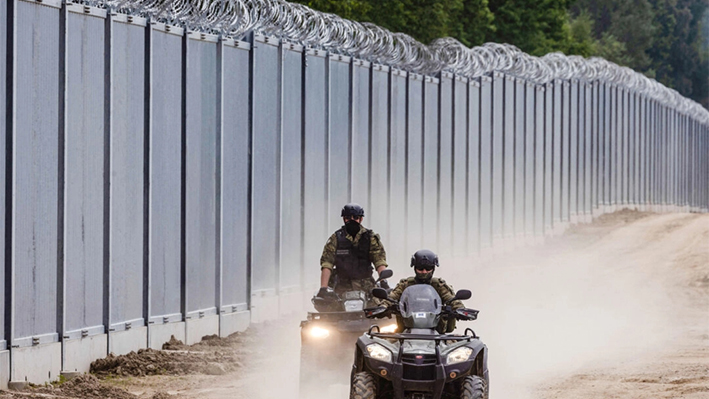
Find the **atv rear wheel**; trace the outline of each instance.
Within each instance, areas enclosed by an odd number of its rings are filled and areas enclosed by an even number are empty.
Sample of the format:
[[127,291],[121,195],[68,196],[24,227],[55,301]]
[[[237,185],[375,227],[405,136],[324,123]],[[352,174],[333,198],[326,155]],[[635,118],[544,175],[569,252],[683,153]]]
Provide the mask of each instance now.
[[484,379],[478,376],[469,376],[465,378],[461,387],[460,399],[487,399],[488,397],[487,385]]
[[377,393],[377,384],[374,375],[368,372],[359,372],[354,375],[351,384],[351,388],[350,399],[376,399]]

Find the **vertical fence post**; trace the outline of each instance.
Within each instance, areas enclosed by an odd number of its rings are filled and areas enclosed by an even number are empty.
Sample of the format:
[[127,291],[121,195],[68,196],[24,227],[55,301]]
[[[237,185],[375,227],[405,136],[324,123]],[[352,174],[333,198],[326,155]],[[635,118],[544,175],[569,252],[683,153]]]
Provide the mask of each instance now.
[[[1,244],[3,249],[3,297],[4,301],[3,322],[3,336],[4,344],[0,350],[8,350],[9,381],[13,381],[14,373],[14,359],[12,347],[14,335],[15,291],[15,278],[13,256],[14,229],[14,200],[15,196],[14,183],[14,151],[16,131],[16,121],[17,59],[16,55],[17,39],[17,0],[9,0],[5,3],[6,21],[2,21],[7,28],[5,37],[0,37],[0,40],[6,39],[5,55],[2,62],[5,66],[4,75],[0,75],[0,79],[6,86],[0,85],[5,91],[5,101],[4,108],[0,108],[0,112],[4,113],[5,131],[5,137],[0,138],[2,145],[0,149],[4,157],[2,167],[3,176],[2,187],[4,212],[3,233]],[[6,381],[0,381],[1,386],[7,386]]]

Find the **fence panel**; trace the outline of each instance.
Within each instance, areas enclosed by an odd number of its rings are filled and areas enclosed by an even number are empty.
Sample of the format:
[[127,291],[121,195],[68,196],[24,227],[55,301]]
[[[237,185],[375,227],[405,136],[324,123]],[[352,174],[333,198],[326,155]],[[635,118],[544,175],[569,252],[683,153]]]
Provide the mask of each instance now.
[[[6,113],[7,101],[6,96],[7,92],[6,79],[0,78],[0,129],[5,129],[6,134],[0,142],[0,204],[6,204],[6,164],[7,138],[11,136],[11,131],[7,130],[7,122]],[[6,349],[6,340],[10,337],[6,337],[5,318],[7,310],[7,305],[5,291],[5,269],[8,265],[3,263],[4,266],[0,268],[0,302],[3,306],[0,306],[0,350]],[[0,57],[7,61],[7,29],[0,29]],[[6,213],[3,213],[3,222],[0,222],[0,254],[5,260],[6,248],[5,242],[6,238],[5,225],[4,221]],[[4,25],[9,27],[7,12],[7,1],[0,3],[0,21],[3,21]],[[7,62],[0,62],[0,77],[7,77]]]
[[513,199],[514,209],[513,211],[514,235],[521,236],[525,234],[525,201],[526,197],[525,188],[525,173],[527,165],[526,146],[526,111],[525,82],[521,79],[515,79],[514,84],[514,140],[512,161],[513,163]]
[[638,173],[638,202],[644,207],[647,203],[647,191],[648,183],[647,164],[648,160],[647,155],[647,145],[650,127],[649,123],[649,110],[647,97],[641,95],[640,103],[641,117],[640,121],[641,125],[638,134],[638,152],[639,156]]
[[492,181],[492,213],[491,217],[492,227],[492,238],[493,242],[498,241],[503,237],[504,231],[504,160],[504,148],[505,128],[506,124],[504,103],[505,99],[505,76],[500,73],[493,73],[492,80],[492,127],[491,131],[492,137],[491,145]]
[[104,237],[104,174],[105,104],[105,12],[96,9],[97,15],[85,14],[83,8],[73,5],[69,7],[67,23],[67,58],[66,115],[64,190],[64,267],[66,279],[65,336],[72,338],[81,338],[83,329],[88,331],[90,335],[104,333]]
[[602,105],[603,103],[601,98],[602,94],[602,89],[598,81],[594,81],[592,88],[592,129],[591,133],[592,137],[592,150],[591,157],[592,161],[591,180],[591,212],[595,215],[600,203],[601,198],[600,193],[600,174],[602,170],[602,158],[600,149],[603,142],[602,140],[603,129],[601,125],[604,119],[603,115],[604,109]]
[[570,181],[571,130],[571,103],[572,103],[570,82],[564,80],[561,86],[561,119],[560,142],[560,168],[559,172],[560,184],[560,222],[568,222],[570,214]]
[[222,102],[221,169],[221,239],[220,261],[221,267],[222,292],[220,313],[228,313],[246,310],[249,300],[249,229],[250,217],[249,213],[250,157],[250,148],[251,134],[249,112],[251,71],[250,70],[250,43],[224,40],[222,56],[223,69],[222,78]]
[[553,227],[554,221],[554,193],[555,195],[554,186],[555,182],[554,177],[554,168],[555,164],[553,155],[555,140],[555,135],[553,118],[555,114],[555,95],[554,82],[547,83],[542,94],[544,98],[544,114],[542,126],[544,138],[543,156],[544,192],[543,210],[544,232],[550,232]]
[[149,161],[150,178],[149,223],[150,295],[151,322],[182,321],[182,286],[181,251],[182,245],[181,232],[182,228],[181,201],[182,178],[181,174],[182,162],[182,109],[183,87],[178,82],[182,82],[182,29],[172,27],[168,32],[165,25],[153,25],[151,48],[152,65],[151,80],[151,96],[152,100],[150,136]]
[[[343,225],[340,215],[343,205],[350,202],[351,194],[351,116],[351,79],[350,72],[351,58],[333,54],[329,56],[329,140],[329,163],[328,167],[329,175],[328,179],[329,213],[328,219],[329,231],[334,231]],[[291,103],[297,109],[300,102],[298,98],[293,98],[284,109],[289,108]]]
[[[279,184],[280,88],[280,60],[278,42],[275,38],[256,35],[254,39],[253,99],[252,178],[252,220],[251,225],[252,233],[251,251],[252,277],[252,295],[263,295],[270,296],[275,293],[278,263],[278,221],[279,211],[277,189]],[[317,218],[318,228],[323,229],[323,218]],[[325,162],[317,166],[321,171]],[[319,77],[323,77],[322,71]]]
[[522,232],[528,236],[535,234],[535,199],[536,163],[535,154],[537,149],[536,144],[537,137],[536,132],[536,124],[537,114],[535,109],[536,89],[535,85],[531,83],[526,83],[524,87],[524,129],[523,138],[524,142],[522,149],[524,152],[524,169],[522,177],[524,179],[523,188],[523,209],[524,219]]
[[607,143],[608,143],[607,153],[608,157],[607,172],[607,188],[608,204],[612,206],[616,205],[617,195],[617,188],[616,184],[618,167],[617,158],[618,117],[619,106],[618,103],[618,91],[615,86],[610,85],[610,91],[608,100],[609,104],[609,127]]
[[438,251],[437,235],[438,195],[438,101],[439,79],[426,76],[424,86],[424,99],[423,150],[423,247]]
[[468,133],[468,84],[467,79],[456,76],[454,81],[453,94],[453,143],[452,199],[453,201],[451,218],[453,255],[457,257],[464,256],[469,253],[468,244],[470,234],[468,230],[467,215],[468,201],[467,197],[469,192],[467,171],[469,138]]
[[578,80],[572,80],[570,84],[569,95],[570,93],[569,104],[569,144],[568,161],[569,215],[575,219],[578,215],[579,211],[578,203],[579,195],[579,182],[580,160],[579,154],[580,142],[580,135],[581,111],[580,102],[581,94]]
[[308,49],[306,53],[305,86],[305,100],[304,165],[304,226],[305,230],[304,239],[304,251],[305,284],[317,282],[317,278],[319,261],[323,246],[332,232],[326,230],[328,225],[327,216],[327,127],[326,102],[327,96],[326,55],[322,50]]
[[352,162],[351,169],[352,179],[351,200],[364,207],[366,213],[369,208],[370,142],[369,138],[370,122],[370,62],[354,59],[353,64],[353,96],[352,105],[353,109],[352,148]]
[[546,210],[545,199],[548,198],[545,193],[546,188],[549,183],[546,172],[546,138],[547,134],[546,125],[546,99],[548,90],[542,85],[535,85],[533,90],[534,102],[534,207],[534,234],[542,236],[545,230],[545,216]]
[[503,204],[502,217],[503,221],[502,232],[504,238],[511,238],[515,233],[515,142],[516,120],[517,107],[516,106],[516,79],[511,76],[507,76],[503,83],[504,88],[502,101],[503,115],[503,130],[504,134],[502,138],[502,191],[501,196]]
[[630,133],[630,145],[629,152],[630,150],[629,191],[629,202],[632,204],[639,204],[638,195],[639,190],[638,187],[639,180],[638,182],[639,141],[638,137],[642,113],[641,112],[640,99],[637,93],[632,92],[631,95],[631,107],[632,111],[631,118],[632,123]]
[[632,105],[629,91],[624,89],[623,91],[622,104],[622,119],[623,123],[622,130],[621,153],[622,159],[622,167],[621,176],[619,182],[620,186],[619,188],[622,200],[621,203],[624,205],[628,204],[630,193],[630,167],[631,161],[630,157],[631,153],[630,148],[631,144],[630,140],[631,136],[632,119]]
[[584,147],[583,162],[584,166],[583,171],[583,212],[586,217],[591,217],[592,213],[592,204],[593,190],[592,192],[594,162],[593,157],[593,122],[594,118],[593,101],[593,84],[585,81],[584,86],[584,104],[585,108],[584,115],[584,131],[583,135],[584,139],[583,145]]
[[492,244],[492,194],[492,145],[493,133],[492,129],[494,116],[493,99],[493,79],[487,76],[482,76],[480,83],[480,108],[479,112],[480,126],[480,148],[479,152],[480,156],[480,201],[479,210],[480,220],[480,226],[479,230],[480,234],[479,244],[481,248],[489,248]]
[[20,1],[16,3],[16,21],[15,88],[15,123],[12,140],[13,162],[12,179],[13,191],[12,208],[14,219],[11,232],[12,238],[12,271],[14,275],[14,304],[10,311],[12,319],[11,346],[32,346],[32,337],[37,335],[42,343],[59,341],[58,331],[62,327],[57,324],[59,271],[57,253],[59,215],[58,211],[59,187],[58,176],[59,154],[60,124],[59,105],[60,76],[58,68],[60,47],[60,10],[52,7]]
[[389,67],[373,63],[371,75],[371,112],[370,141],[370,176],[369,180],[370,188],[370,195],[369,199],[370,209],[364,209],[369,218],[366,225],[381,235],[385,245],[389,236],[388,222],[389,218],[388,211],[388,146],[389,130],[388,121],[389,105],[388,101],[389,71]]
[[137,326],[143,325],[144,283],[144,161],[146,125],[146,81],[145,54],[146,20],[134,19],[130,22],[122,15],[114,16],[112,24],[111,104],[110,167],[110,231],[109,240],[111,291],[110,328],[114,331],[124,330],[127,322]]
[[563,88],[563,82],[559,81],[555,81],[553,85],[552,116],[551,120],[552,124],[552,147],[550,153],[552,160],[552,222],[554,227],[562,221],[562,169],[563,115],[563,110],[562,106],[563,98],[562,94]]
[[[303,90],[303,46],[282,43],[282,97],[281,104],[282,114],[281,125],[280,196],[280,236],[279,243],[280,263],[279,290],[296,290],[301,286],[302,252],[303,238],[302,199],[302,168],[303,160],[302,156],[303,112],[302,100]],[[346,174],[347,170],[346,165],[341,165],[340,170]],[[317,264],[313,264],[311,268],[317,270]],[[347,129],[345,124],[344,133],[347,137]],[[340,184],[347,185],[346,180]],[[342,150],[347,151],[347,145]]]
[[468,168],[468,179],[466,183],[468,187],[467,220],[467,229],[468,235],[467,242],[468,254],[476,252],[480,250],[481,214],[480,208],[481,200],[481,129],[483,114],[481,111],[482,105],[481,96],[482,92],[481,87],[481,79],[471,79],[468,84],[469,98],[467,111],[468,115],[468,129],[467,133],[468,139],[468,160],[467,164]]
[[438,109],[439,120],[438,133],[439,146],[438,163],[438,207],[437,226],[438,234],[436,251],[445,256],[450,256],[451,252],[452,230],[452,196],[453,150],[452,146],[453,142],[453,75],[444,71],[441,75],[439,90]]
[[217,109],[220,105],[217,90],[217,37],[195,33],[188,36],[187,43],[186,108],[185,181],[185,259],[187,274],[187,318],[200,317],[200,310],[202,315],[216,314],[217,294],[216,238],[217,150]]
[[390,115],[389,152],[390,156],[389,197],[388,211],[390,224],[389,231],[386,237],[381,237],[385,244],[389,264],[405,265],[409,255],[405,248],[405,236],[404,231],[406,224],[406,183],[406,137],[407,77],[406,72],[400,70],[392,69],[390,77],[391,82],[390,91]]
[[424,228],[423,219],[423,157],[424,149],[423,145],[424,89],[423,76],[416,74],[409,74],[407,82],[407,93],[406,146],[407,150],[406,169],[406,222],[405,226],[406,242],[406,254],[412,253],[423,247],[422,237]]

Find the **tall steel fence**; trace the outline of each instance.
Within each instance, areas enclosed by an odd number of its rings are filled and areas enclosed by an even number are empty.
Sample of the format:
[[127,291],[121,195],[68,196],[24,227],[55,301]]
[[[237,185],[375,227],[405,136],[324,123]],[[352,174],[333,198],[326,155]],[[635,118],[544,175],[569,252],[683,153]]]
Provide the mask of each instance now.
[[299,308],[318,283],[320,253],[327,238],[340,224],[339,211],[344,202],[357,201],[367,209],[365,224],[381,234],[392,265],[403,265],[412,251],[427,246],[445,258],[470,256],[503,243],[525,241],[560,231],[568,224],[619,208],[706,212],[709,205],[709,112],[651,79],[602,60],[552,54],[537,59],[507,45],[489,44],[469,49],[449,38],[426,45],[376,26],[348,21],[279,0],[133,0],[66,2],[59,0],[10,0],[0,3],[0,52],[8,60],[0,65],[0,124],[6,127],[6,140],[0,140],[0,197],[5,205],[0,244],[5,259],[1,282],[0,371],[3,380],[51,381],[62,370],[85,370],[94,358],[149,346],[158,347],[171,335],[192,342],[209,333],[230,334],[247,324]]

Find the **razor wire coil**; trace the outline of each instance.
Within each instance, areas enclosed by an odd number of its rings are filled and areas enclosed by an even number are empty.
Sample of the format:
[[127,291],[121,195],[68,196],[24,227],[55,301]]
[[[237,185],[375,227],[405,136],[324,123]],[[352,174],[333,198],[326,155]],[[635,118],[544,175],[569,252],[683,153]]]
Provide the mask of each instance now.
[[556,52],[540,57],[532,56],[509,44],[487,43],[470,49],[453,38],[440,38],[426,46],[404,33],[395,33],[374,24],[351,21],[332,14],[317,11],[303,5],[280,0],[82,0],[78,2],[91,6],[111,9],[117,12],[143,16],[152,21],[181,26],[189,30],[216,34],[241,40],[248,32],[277,37],[282,40],[383,64],[417,74],[430,75],[448,71],[467,78],[475,78],[495,72],[502,72],[540,85],[559,80],[600,81],[636,92],[709,125],[709,111],[676,91],[627,67],[623,67],[598,57],[585,58],[578,56],[569,56]]

